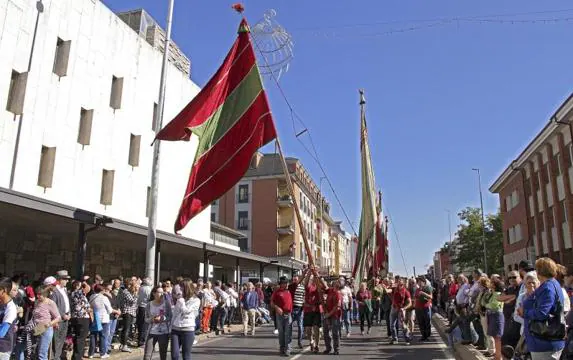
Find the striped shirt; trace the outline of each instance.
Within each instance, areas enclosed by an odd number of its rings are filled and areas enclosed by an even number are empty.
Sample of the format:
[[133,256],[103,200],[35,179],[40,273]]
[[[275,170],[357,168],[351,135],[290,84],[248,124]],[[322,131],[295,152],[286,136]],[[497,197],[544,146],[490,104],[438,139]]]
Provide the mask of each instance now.
[[289,285],[289,290],[291,293],[293,300],[293,306],[296,307],[301,307],[304,305],[305,291],[304,285],[301,283],[295,284],[293,283]]

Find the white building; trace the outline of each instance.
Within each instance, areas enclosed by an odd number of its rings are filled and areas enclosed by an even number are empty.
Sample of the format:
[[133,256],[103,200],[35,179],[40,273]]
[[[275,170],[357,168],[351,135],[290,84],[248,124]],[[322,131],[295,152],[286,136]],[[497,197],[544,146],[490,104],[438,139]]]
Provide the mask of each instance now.
[[[124,223],[135,228],[147,227],[148,204],[152,157],[153,121],[158,99],[162,49],[150,42],[150,29],[155,35],[163,33],[148,15],[140,11],[140,19],[130,17],[131,27],[98,0],[43,0],[38,8],[36,0],[0,0],[0,144],[0,188],[4,197],[0,199],[0,231],[2,222],[13,211],[3,199],[29,196],[37,203],[48,201],[63,207],[106,216],[115,220],[109,227],[127,229]],[[196,149],[196,138],[189,142],[162,142],[158,210],[158,230],[171,234],[186,185]],[[189,79],[188,60],[173,46],[168,67],[164,120],[169,122],[201,89]],[[210,209],[206,209],[189,223],[179,237],[170,235],[168,243],[184,245],[193,242],[196,249],[202,243],[214,244],[210,231]],[[13,253],[4,259],[0,256],[0,273],[21,270],[24,265],[18,265],[18,250],[5,247],[12,240],[8,235],[0,236],[0,252]],[[131,244],[139,263],[145,248],[145,237],[139,237],[136,244]],[[238,246],[219,242],[233,254],[238,253]],[[62,240],[70,247],[72,235],[62,233]],[[104,261],[95,268],[105,272],[105,255],[101,255]],[[38,232],[54,234],[53,229],[42,228]],[[69,263],[69,255],[63,255],[59,261]],[[31,215],[27,219],[26,228],[32,228]],[[55,260],[48,267],[62,266]],[[36,238],[30,241],[37,244],[42,242]],[[104,248],[111,252],[116,245]],[[203,259],[202,251],[195,259]]]

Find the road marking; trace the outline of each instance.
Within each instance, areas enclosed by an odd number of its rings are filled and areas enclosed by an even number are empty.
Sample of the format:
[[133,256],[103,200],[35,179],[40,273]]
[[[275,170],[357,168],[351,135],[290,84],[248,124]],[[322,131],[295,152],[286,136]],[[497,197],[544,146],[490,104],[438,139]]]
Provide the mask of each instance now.
[[289,359],[294,360],[295,360],[299,358],[305,353],[309,351],[310,351],[311,347],[309,346],[305,348],[302,351]]

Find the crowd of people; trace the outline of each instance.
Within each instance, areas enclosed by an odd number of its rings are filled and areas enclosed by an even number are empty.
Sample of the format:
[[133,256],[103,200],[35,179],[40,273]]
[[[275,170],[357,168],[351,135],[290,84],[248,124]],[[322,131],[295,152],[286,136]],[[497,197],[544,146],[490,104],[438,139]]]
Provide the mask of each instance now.
[[144,348],[144,359],[151,359],[157,345],[161,360],[166,359],[170,342],[172,359],[190,360],[196,334],[213,332],[219,334],[229,332],[230,325],[237,313],[239,295],[234,284],[223,284],[219,281],[204,283],[201,278],[196,282],[179,277],[173,284],[170,278],[154,286],[149,278],[141,279],[135,276],[126,279],[120,278],[105,281],[97,273],[92,279],[87,276],[73,282],[65,269],[31,283],[25,275],[0,278],[0,360],[57,359],[66,359],[69,352],[72,359],[93,358],[96,353],[101,359],[110,357],[112,343],[114,339],[120,343],[119,350],[123,352],[131,352],[133,347]]
[[25,275],[0,278],[0,360],[17,359],[64,359],[69,352],[72,359],[92,358],[97,353],[100,359],[110,357],[112,341],[117,340],[121,352],[131,352],[133,347],[144,348],[144,359],[151,359],[156,348],[161,359],[166,359],[170,346],[172,359],[190,359],[196,335],[202,333],[227,334],[232,323],[242,324],[244,336],[254,336],[258,326],[265,323],[273,323],[281,356],[291,356],[294,327],[298,346],[301,350],[307,340],[312,353],[339,354],[342,336],[352,337],[354,327],[358,327],[360,335],[369,335],[373,326],[385,326],[389,344],[396,344],[400,337],[405,345],[412,344],[415,323],[420,334],[419,342],[429,341],[431,333],[431,317],[434,312],[442,312],[449,321],[447,330],[452,341],[475,347],[493,359],[569,359],[573,353],[573,342],[567,330],[573,323],[573,316],[570,310],[573,293],[573,272],[547,258],[539,258],[534,267],[527,261],[521,261],[518,270],[509,272],[505,278],[494,273],[490,276],[476,269],[470,277],[449,275],[440,281],[432,282],[424,276],[413,278],[381,278],[374,276],[359,284],[347,277],[323,278],[314,267],[304,269],[301,276],[281,277],[276,285],[254,281],[239,285],[178,278],[173,282],[169,279],[153,285],[150,279],[134,277],[104,280],[98,275],[72,281],[66,269],[31,283]]
[[458,275],[456,280],[452,274],[445,277],[435,288],[434,293],[438,310],[446,314],[449,321],[448,331],[452,341],[477,348],[485,355],[497,360],[506,359],[573,359],[573,344],[568,330],[573,324],[573,316],[570,310],[573,293],[573,269],[568,269],[549,258],[540,258],[535,263],[535,268],[529,261],[521,261],[517,270],[509,272],[505,278],[497,274],[488,275],[479,270],[475,270],[469,279],[463,275]]

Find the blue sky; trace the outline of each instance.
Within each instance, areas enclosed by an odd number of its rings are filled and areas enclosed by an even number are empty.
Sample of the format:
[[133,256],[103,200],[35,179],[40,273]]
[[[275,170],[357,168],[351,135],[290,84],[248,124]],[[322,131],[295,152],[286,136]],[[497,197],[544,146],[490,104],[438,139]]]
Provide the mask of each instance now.
[[[327,173],[352,220],[358,222],[360,213],[359,130],[358,88],[365,88],[370,139],[377,181],[384,191],[384,201],[391,215],[410,274],[414,265],[419,273],[431,261],[433,252],[449,237],[447,209],[451,210],[454,230],[457,223],[456,212],[467,206],[479,206],[477,178],[471,168],[479,167],[482,172],[486,212],[495,211],[499,205],[497,197],[487,192],[487,188],[533,137],[570,92],[573,79],[570,35],[573,30],[573,5],[565,1],[430,1],[415,0],[389,1],[244,1],[247,16],[254,24],[268,8],[276,9],[278,22],[292,34],[295,44],[290,70],[279,80],[289,99],[308,127]],[[173,30],[173,39],[191,59],[193,80],[202,87],[218,67],[234,40],[239,18],[230,8],[232,1],[206,1],[176,0]],[[322,173],[295,138],[288,109],[275,86],[269,81],[267,86],[278,129],[288,155],[300,157],[317,182]],[[167,0],[103,0],[114,11],[144,8],[161,24],[165,23]],[[405,274],[395,234],[391,228],[391,270]],[[333,216],[343,219],[341,210],[328,190]],[[451,17],[472,19],[431,26]],[[566,19],[555,22],[524,23],[533,20]],[[395,32],[413,27],[415,31]],[[476,22],[480,17],[488,22]]]

